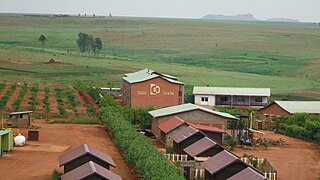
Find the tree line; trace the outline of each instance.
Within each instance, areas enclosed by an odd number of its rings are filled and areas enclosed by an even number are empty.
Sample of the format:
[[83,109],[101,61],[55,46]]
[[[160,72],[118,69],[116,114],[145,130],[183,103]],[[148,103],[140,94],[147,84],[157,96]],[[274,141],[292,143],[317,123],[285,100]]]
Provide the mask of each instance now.
[[77,34],[79,35],[78,36],[77,43],[79,49],[81,53],[87,52],[89,56],[93,53],[95,55],[99,54],[102,48],[102,42],[100,38],[96,38],[92,35],[85,33],[81,32]]

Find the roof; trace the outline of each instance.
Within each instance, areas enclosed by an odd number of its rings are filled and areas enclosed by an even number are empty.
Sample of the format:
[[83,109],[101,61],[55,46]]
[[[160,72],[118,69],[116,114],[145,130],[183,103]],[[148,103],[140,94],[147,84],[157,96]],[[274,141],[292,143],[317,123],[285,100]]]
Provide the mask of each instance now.
[[0,136],[5,135],[11,132],[11,130],[0,130]]
[[270,88],[247,88],[229,87],[199,87],[195,86],[193,90],[193,94],[212,95],[230,95],[249,96],[270,96],[271,92]]
[[261,174],[254,170],[250,167],[248,167],[234,175],[227,179],[228,180],[264,180],[268,178],[265,177]]
[[[279,105],[279,106],[288,112],[292,114],[297,113],[301,113],[320,114],[320,101],[275,101],[273,102]],[[268,107],[267,105],[265,108]],[[269,107],[271,105],[270,103]]]
[[169,115],[176,114],[189,111],[196,110],[201,110],[212,114],[230,119],[239,119],[234,116],[228,113],[220,112],[216,111],[206,108],[193,104],[189,103],[188,104],[184,104],[175,106],[168,107],[156,110],[150,111],[149,110],[149,114],[156,118],[157,117],[167,116]]
[[59,157],[59,165],[61,166],[66,164],[82,156],[89,154],[109,164],[114,167],[115,167],[115,163],[114,162],[110,156],[106,155],[99,151],[91,147],[86,144],[83,144],[67,152],[60,156]]
[[188,127],[183,128],[181,131],[176,134],[172,135],[172,137],[171,137],[173,141],[175,141],[177,143],[183,142],[185,140],[197,133],[200,132],[200,131],[196,129],[191,126],[186,126]]
[[176,80],[178,79],[176,77],[161,73],[157,72],[153,70],[148,69],[144,69],[133,73],[125,74],[125,77],[121,78],[124,80],[132,84],[132,83],[136,83],[145,81],[159,77],[160,77],[172,83],[179,84],[183,84],[181,85],[185,84]]
[[226,133],[225,131],[219,128],[211,126],[205,125],[198,125],[191,123],[187,123],[190,125],[199,130],[212,132],[217,133],[222,133],[220,134]]
[[84,179],[89,176],[94,175],[92,174],[99,175],[104,178],[110,180],[121,180],[121,177],[118,175],[107,169],[106,169],[98,164],[95,163],[91,161],[88,162],[72,170],[67,173],[62,175],[61,178],[63,180],[67,180]]
[[28,114],[34,112],[32,111],[25,111],[21,112],[13,112],[9,114],[11,115],[24,114]]
[[223,149],[223,148],[214,141],[207,137],[205,137],[187,147],[184,149],[183,149],[189,156],[193,157],[197,156],[203,152],[217,145]]
[[227,166],[231,164],[237,160],[239,160],[239,158],[233,154],[225,150],[224,150],[210,158],[206,161],[202,163],[201,164],[202,167],[207,170],[210,174],[214,174],[215,173]]
[[180,125],[185,124],[185,123],[186,122],[181,119],[177,117],[172,117],[174,118],[171,118],[164,122],[159,125],[158,128],[162,131],[166,133],[168,133],[180,126]]

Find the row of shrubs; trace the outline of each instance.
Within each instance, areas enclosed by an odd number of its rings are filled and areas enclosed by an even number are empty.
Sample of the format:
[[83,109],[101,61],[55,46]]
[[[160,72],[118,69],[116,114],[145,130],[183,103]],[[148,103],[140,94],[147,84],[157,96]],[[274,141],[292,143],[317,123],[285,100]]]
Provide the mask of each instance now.
[[128,121],[123,113],[123,108],[110,96],[106,95],[103,100],[99,101],[102,108],[100,110],[100,116],[103,123],[108,127],[109,131],[114,138],[115,144],[124,152],[125,158],[127,162],[134,165],[136,170],[142,179],[185,179],[179,176],[177,167],[173,164],[169,162],[166,158],[155,149],[150,140],[143,135],[135,131],[135,130],[129,119]]
[[77,113],[78,111],[76,107],[78,103],[79,105],[79,101],[76,96],[72,91],[66,91],[65,95],[69,102],[73,108],[74,112]]
[[49,102],[50,93],[49,95],[50,89],[46,87],[45,86],[44,91],[45,93],[43,102],[44,104],[44,108],[45,112],[49,113],[50,111],[50,100]]
[[3,95],[0,101],[0,109],[3,109],[6,105],[8,100],[11,96],[15,90],[17,86],[16,84],[13,84],[10,88],[6,93],[4,96]]
[[27,84],[25,84],[23,85],[18,97],[16,99],[13,104],[13,107],[14,111],[18,111],[20,108],[21,102],[22,102],[25,95],[27,91]]
[[304,113],[300,113],[302,114],[296,114],[289,116],[273,117],[273,121],[276,125],[277,126],[280,133],[290,136],[315,142],[316,143],[320,143],[320,116],[318,115],[311,115]]
[[64,95],[63,93],[63,89],[57,88],[55,90],[56,94],[56,98],[58,103],[58,107],[57,107],[61,116],[66,115],[66,111],[64,105],[63,99]]
[[33,85],[31,88],[31,98],[30,96],[28,104],[30,104],[29,110],[34,111],[36,110],[37,98],[36,99],[39,89],[38,85]]

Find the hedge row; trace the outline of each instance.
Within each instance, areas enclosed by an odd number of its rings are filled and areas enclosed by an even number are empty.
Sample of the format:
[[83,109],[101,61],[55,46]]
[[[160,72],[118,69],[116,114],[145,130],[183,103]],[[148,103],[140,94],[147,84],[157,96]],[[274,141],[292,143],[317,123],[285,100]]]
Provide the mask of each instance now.
[[16,84],[13,84],[10,88],[6,93],[4,96],[3,95],[0,101],[0,109],[3,109],[6,105],[9,98],[15,90],[17,86]]
[[318,143],[320,143],[320,116],[318,115],[311,115],[303,113],[304,114],[295,114],[291,116],[273,117],[273,121],[278,125],[279,131],[281,133],[290,136],[298,138],[312,141]]
[[58,103],[58,107],[57,107],[59,111],[60,115],[66,115],[66,111],[64,105],[63,99],[64,95],[63,89],[57,88],[55,89],[56,93],[56,98]]
[[45,112],[48,112],[46,113],[50,112],[50,103],[49,99],[50,95],[49,96],[50,89],[46,87],[45,89],[44,87],[44,91],[45,93],[43,102],[44,104],[44,108]]
[[33,85],[31,88],[31,94],[32,94],[30,98],[29,99],[28,105],[29,103],[30,105],[29,110],[34,111],[36,110],[37,98],[36,99],[39,89],[38,85]]
[[65,93],[66,97],[70,103],[73,108],[74,112],[77,113],[78,111],[76,107],[78,103],[79,105],[79,101],[76,95],[71,91],[68,91]]
[[14,111],[18,111],[20,108],[21,102],[22,102],[25,95],[27,91],[27,86],[25,83],[22,87],[22,90],[21,90],[19,95],[15,101],[14,100],[13,107]]
[[102,122],[108,127],[109,131],[114,138],[115,144],[124,152],[125,158],[128,163],[133,164],[136,170],[142,179],[176,179],[174,180],[185,179],[178,175],[178,168],[164,157],[153,145],[150,140],[143,135],[135,131],[133,126],[130,121],[132,120],[127,120],[128,116],[124,116],[124,112],[123,107],[118,104],[111,96],[105,95],[99,102],[102,108],[100,110],[100,117]]

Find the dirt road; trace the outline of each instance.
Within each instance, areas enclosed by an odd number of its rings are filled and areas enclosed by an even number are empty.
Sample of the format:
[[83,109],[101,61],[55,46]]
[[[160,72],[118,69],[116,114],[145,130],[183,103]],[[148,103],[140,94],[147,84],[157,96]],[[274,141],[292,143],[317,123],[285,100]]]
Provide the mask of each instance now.
[[[99,125],[87,125],[65,124],[47,124],[44,120],[40,121],[35,121],[34,125],[41,126],[40,131],[40,141],[28,142],[26,146],[21,148],[15,147],[13,151],[4,155],[5,156],[0,157],[0,179],[8,180],[11,179],[50,179],[50,175],[54,169],[58,169],[62,172],[62,168],[59,168],[58,160],[58,156],[69,150],[82,144],[84,140],[83,129],[86,128],[86,143],[91,146],[112,157],[117,167],[115,168],[111,168],[112,171],[120,175],[124,179],[133,179],[133,174],[129,169],[123,158],[118,151],[110,138],[106,132],[104,127]],[[20,132],[25,133],[25,129]]]
[[278,171],[278,180],[300,180],[319,179],[320,175],[320,145],[318,145],[301,140],[289,137],[279,134],[275,134],[269,131],[262,131],[267,134],[262,137],[269,138],[275,140],[281,138],[285,140],[288,145],[282,146],[269,146],[266,151],[263,147],[256,150],[244,150],[238,148],[233,152],[242,157],[243,153],[255,155],[255,156],[268,159]]

